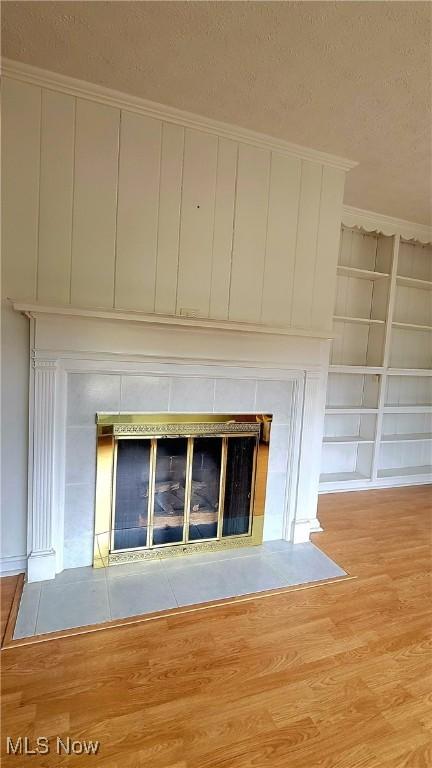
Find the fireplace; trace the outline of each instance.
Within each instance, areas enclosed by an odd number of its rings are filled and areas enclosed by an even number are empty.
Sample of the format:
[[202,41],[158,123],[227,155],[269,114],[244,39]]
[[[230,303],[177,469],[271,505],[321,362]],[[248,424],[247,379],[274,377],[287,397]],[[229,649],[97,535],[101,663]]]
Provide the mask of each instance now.
[[[187,551],[248,544],[259,540],[268,541],[283,539],[296,543],[309,541],[310,531],[320,530],[316,512],[329,342],[295,332],[246,327],[228,323],[178,318],[144,318],[133,313],[80,310],[15,304],[15,308],[31,317],[32,367],[29,417],[33,436],[29,454],[28,581],[50,580],[63,570],[93,565],[97,532],[97,559],[103,564]],[[177,424],[172,434],[197,440],[211,437],[207,426],[197,435],[197,414],[210,414],[215,423],[233,422],[236,433],[260,423],[259,449],[255,455],[251,533],[235,533],[220,521],[221,500],[215,501],[215,479],[206,502],[200,501],[198,469],[207,469],[212,457],[214,474],[225,459],[223,452],[208,452],[209,443],[202,443],[204,459],[195,451],[194,489],[190,481],[192,506],[183,506],[188,536],[173,544],[156,543],[147,549],[147,531],[135,530],[127,548],[118,538],[111,545],[112,527],[114,450],[128,429],[137,438],[135,463],[150,450],[149,480],[157,465],[151,463],[151,441],[154,437],[159,447],[164,433],[152,428]],[[141,487],[132,492],[141,505],[141,520],[129,522],[124,511],[122,528],[150,528],[154,511],[144,504],[148,493],[145,476]],[[168,527],[185,529],[177,492],[165,510]],[[270,442],[267,419],[254,415],[243,425],[239,414],[272,414]],[[194,432],[179,433],[179,413],[184,424],[194,424]],[[127,497],[119,485],[119,520]],[[144,411],[154,433],[141,432]],[[231,481],[227,464],[224,469],[225,490]],[[162,524],[163,508],[158,502],[156,519]],[[212,538],[217,517],[219,535]],[[96,504],[96,469],[98,473],[98,496]],[[100,414],[100,424],[95,424],[95,414]],[[179,460],[175,459],[175,471],[179,473]],[[135,425],[131,414],[139,414]],[[138,443],[148,436],[150,443]]]
[[181,555],[199,551],[256,545],[262,542],[268,454],[272,416],[268,414],[104,414],[97,414],[97,462],[96,505],[93,566],[99,567],[138,560]]

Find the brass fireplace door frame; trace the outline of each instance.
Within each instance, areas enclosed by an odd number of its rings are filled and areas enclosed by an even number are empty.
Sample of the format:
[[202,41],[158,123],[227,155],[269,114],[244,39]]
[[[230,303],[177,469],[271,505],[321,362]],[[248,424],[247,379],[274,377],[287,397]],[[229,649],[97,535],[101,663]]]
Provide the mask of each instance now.
[[[96,499],[93,566],[97,568],[145,559],[156,559],[206,551],[258,545],[262,543],[269,446],[272,416],[268,414],[145,414],[116,414],[98,413],[96,417],[97,427],[97,454]],[[186,469],[186,492],[184,512],[184,530],[182,542],[156,545],[124,550],[114,550],[113,543],[116,458],[118,440],[148,438],[151,442],[151,464],[154,472],[157,439],[166,436],[188,438]],[[220,498],[222,502],[218,511],[217,538],[186,541],[190,511],[190,494],[192,470],[192,446],[194,438],[207,436],[222,437],[222,461],[220,481]],[[225,474],[228,437],[249,437],[255,441],[249,532],[222,538],[223,503],[225,487]],[[148,524],[149,532],[153,523],[153,515],[150,513]]]

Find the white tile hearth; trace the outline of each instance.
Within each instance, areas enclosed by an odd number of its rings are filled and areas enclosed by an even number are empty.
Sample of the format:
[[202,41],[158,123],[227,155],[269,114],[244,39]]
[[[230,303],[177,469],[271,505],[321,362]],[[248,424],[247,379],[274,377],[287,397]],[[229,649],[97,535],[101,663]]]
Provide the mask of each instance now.
[[97,580],[70,582],[54,589],[50,586],[44,590],[43,581],[36,625],[36,634],[42,634],[76,626],[84,626],[90,624],[104,622],[109,614],[108,592],[105,578]]
[[192,555],[178,559],[168,559],[117,566],[96,570],[90,567],[74,568],[64,571],[53,580],[25,585],[19,611],[14,635],[15,639],[169,609],[318,581],[343,577],[347,574],[319,549],[311,543],[295,544],[277,540],[265,543],[259,547]]

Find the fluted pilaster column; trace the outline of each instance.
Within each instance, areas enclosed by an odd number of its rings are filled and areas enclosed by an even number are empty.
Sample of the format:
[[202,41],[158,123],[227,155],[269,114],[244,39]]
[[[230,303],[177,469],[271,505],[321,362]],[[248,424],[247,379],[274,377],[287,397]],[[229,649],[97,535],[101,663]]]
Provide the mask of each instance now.
[[37,581],[53,578],[55,574],[55,553],[53,544],[54,454],[55,402],[57,363],[51,360],[34,360],[33,415],[32,476],[31,508],[30,506],[31,523],[29,534],[29,542],[28,581]]
[[309,540],[310,533],[315,530],[322,530],[317,517],[317,503],[321,458],[322,430],[325,408],[325,373],[318,372],[307,372],[304,385],[303,413],[300,446],[297,502],[296,515],[294,522],[293,539],[295,543],[305,542]]

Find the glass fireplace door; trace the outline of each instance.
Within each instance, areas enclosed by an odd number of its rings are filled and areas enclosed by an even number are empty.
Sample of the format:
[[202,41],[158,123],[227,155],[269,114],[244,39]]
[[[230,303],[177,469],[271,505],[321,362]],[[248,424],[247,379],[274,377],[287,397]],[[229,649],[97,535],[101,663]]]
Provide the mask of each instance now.
[[154,487],[153,508],[152,544],[156,546],[179,543],[183,541],[188,451],[188,439],[184,437],[165,437],[156,439],[156,460]]
[[228,538],[251,536],[257,450],[258,444],[256,432],[249,435],[231,434],[166,435],[160,436],[150,435],[140,438],[129,437],[116,439],[113,457],[113,513],[110,552],[123,552],[127,550],[152,549],[171,546],[218,542]]
[[193,442],[193,453],[191,479],[191,490],[188,541],[216,539],[218,535],[218,525],[221,481],[222,447],[222,437],[194,437]]
[[149,495],[151,456],[151,441],[147,439],[122,439],[117,441],[114,482],[115,512],[112,536],[112,548],[118,550],[139,548],[147,546],[148,536],[149,508]]
[[252,514],[253,488],[253,482],[255,467],[255,437],[228,437],[225,488],[224,511],[223,520],[222,537],[246,535],[250,532]]

